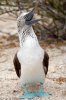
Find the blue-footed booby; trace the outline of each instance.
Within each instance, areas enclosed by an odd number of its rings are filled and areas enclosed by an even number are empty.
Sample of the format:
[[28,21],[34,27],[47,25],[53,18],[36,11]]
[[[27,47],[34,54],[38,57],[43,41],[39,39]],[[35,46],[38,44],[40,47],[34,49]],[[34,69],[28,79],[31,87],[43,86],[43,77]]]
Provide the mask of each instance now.
[[22,13],[18,18],[17,20],[18,32],[19,37],[20,47],[14,58],[14,65],[17,76],[20,78],[21,85],[22,87],[26,85],[24,84],[30,84],[39,83],[43,84],[43,83],[45,79],[45,77],[48,71],[49,57],[46,51],[42,48],[41,47],[39,44],[37,37],[32,27],[32,25],[41,20],[42,19],[33,19],[34,13],[34,8],[32,11],[25,13],[27,12]]

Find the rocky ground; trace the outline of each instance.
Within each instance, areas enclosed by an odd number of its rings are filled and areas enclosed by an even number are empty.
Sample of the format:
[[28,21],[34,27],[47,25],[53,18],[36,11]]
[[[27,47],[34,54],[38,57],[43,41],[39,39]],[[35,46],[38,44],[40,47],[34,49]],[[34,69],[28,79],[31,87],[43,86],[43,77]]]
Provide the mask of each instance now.
[[[17,52],[18,48],[18,40],[16,36],[14,35],[12,36],[4,33],[3,36],[1,33],[0,38],[0,100],[19,100],[15,97],[17,97],[18,94],[19,96],[20,90],[17,88],[19,87],[18,82],[19,84],[19,79],[16,75],[13,64],[13,58],[15,53]],[[66,46],[64,45],[58,46],[54,45],[54,44],[50,46],[48,44],[46,47],[46,45],[43,41],[42,46],[44,48],[45,48],[49,55],[50,59],[49,66],[49,70],[47,75],[46,78],[44,86],[45,90],[46,91],[50,94],[51,94],[50,96],[46,97],[39,98],[37,97],[32,100],[66,100]],[[0,22],[1,22],[0,27],[0,31],[4,31],[2,30],[2,26],[4,29],[9,29],[9,28],[6,28],[9,27],[9,25],[8,23],[6,27],[6,23],[8,22],[9,24],[11,21],[11,20],[9,21],[5,20],[11,17],[9,17],[5,19],[4,19],[2,15],[1,17],[4,21],[3,23],[1,19]],[[14,25],[16,25],[16,19],[14,22],[12,19],[13,28],[11,25],[10,28],[11,29],[10,32],[12,32],[16,27],[14,29]],[[24,99],[27,100],[29,99]],[[4,24],[5,22],[5,26]]]

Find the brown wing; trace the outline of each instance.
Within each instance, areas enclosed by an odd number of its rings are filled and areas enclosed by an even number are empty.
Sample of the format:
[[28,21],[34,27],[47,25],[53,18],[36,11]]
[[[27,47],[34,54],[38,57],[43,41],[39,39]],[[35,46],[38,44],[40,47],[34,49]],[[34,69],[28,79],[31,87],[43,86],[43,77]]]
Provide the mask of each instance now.
[[13,61],[16,73],[19,78],[21,74],[21,66],[19,61],[17,57],[17,53],[16,53]]
[[43,65],[43,67],[45,74],[46,75],[48,71],[49,59],[49,57],[46,51],[44,54]]

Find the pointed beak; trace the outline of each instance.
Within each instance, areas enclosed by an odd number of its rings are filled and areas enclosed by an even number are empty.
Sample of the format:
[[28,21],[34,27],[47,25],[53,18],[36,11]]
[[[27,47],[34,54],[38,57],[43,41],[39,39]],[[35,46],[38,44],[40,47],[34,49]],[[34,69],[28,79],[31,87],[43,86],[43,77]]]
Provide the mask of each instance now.
[[35,8],[33,8],[32,11],[31,11],[27,14],[24,16],[26,25],[32,25],[36,23],[41,20],[42,20],[42,18],[40,19],[33,19],[34,14],[35,10]]
[[32,11],[31,11],[27,14],[24,16],[25,20],[28,21],[32,20],[32,19],[34,15],[34,9],[33,7]]

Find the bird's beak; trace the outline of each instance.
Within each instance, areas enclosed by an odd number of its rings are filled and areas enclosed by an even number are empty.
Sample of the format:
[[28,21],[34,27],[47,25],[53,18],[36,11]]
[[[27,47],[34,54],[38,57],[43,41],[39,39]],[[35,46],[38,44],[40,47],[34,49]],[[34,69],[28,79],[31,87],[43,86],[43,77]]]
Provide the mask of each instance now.
[[33,7],[32,11],[31,11],[27,14],[24,16],[25,20],[28,21],[32,20],[32,19],[34,15],[34,9]]
[[34,14],[35,10],[35,9],[36,8],[32,9],[33,10],[29,12],[29,13],[25,15],[25,21],[26,25],[32,25],[36,23],[41,20],[42,20],[42,18],[40,19],[33,19]]

